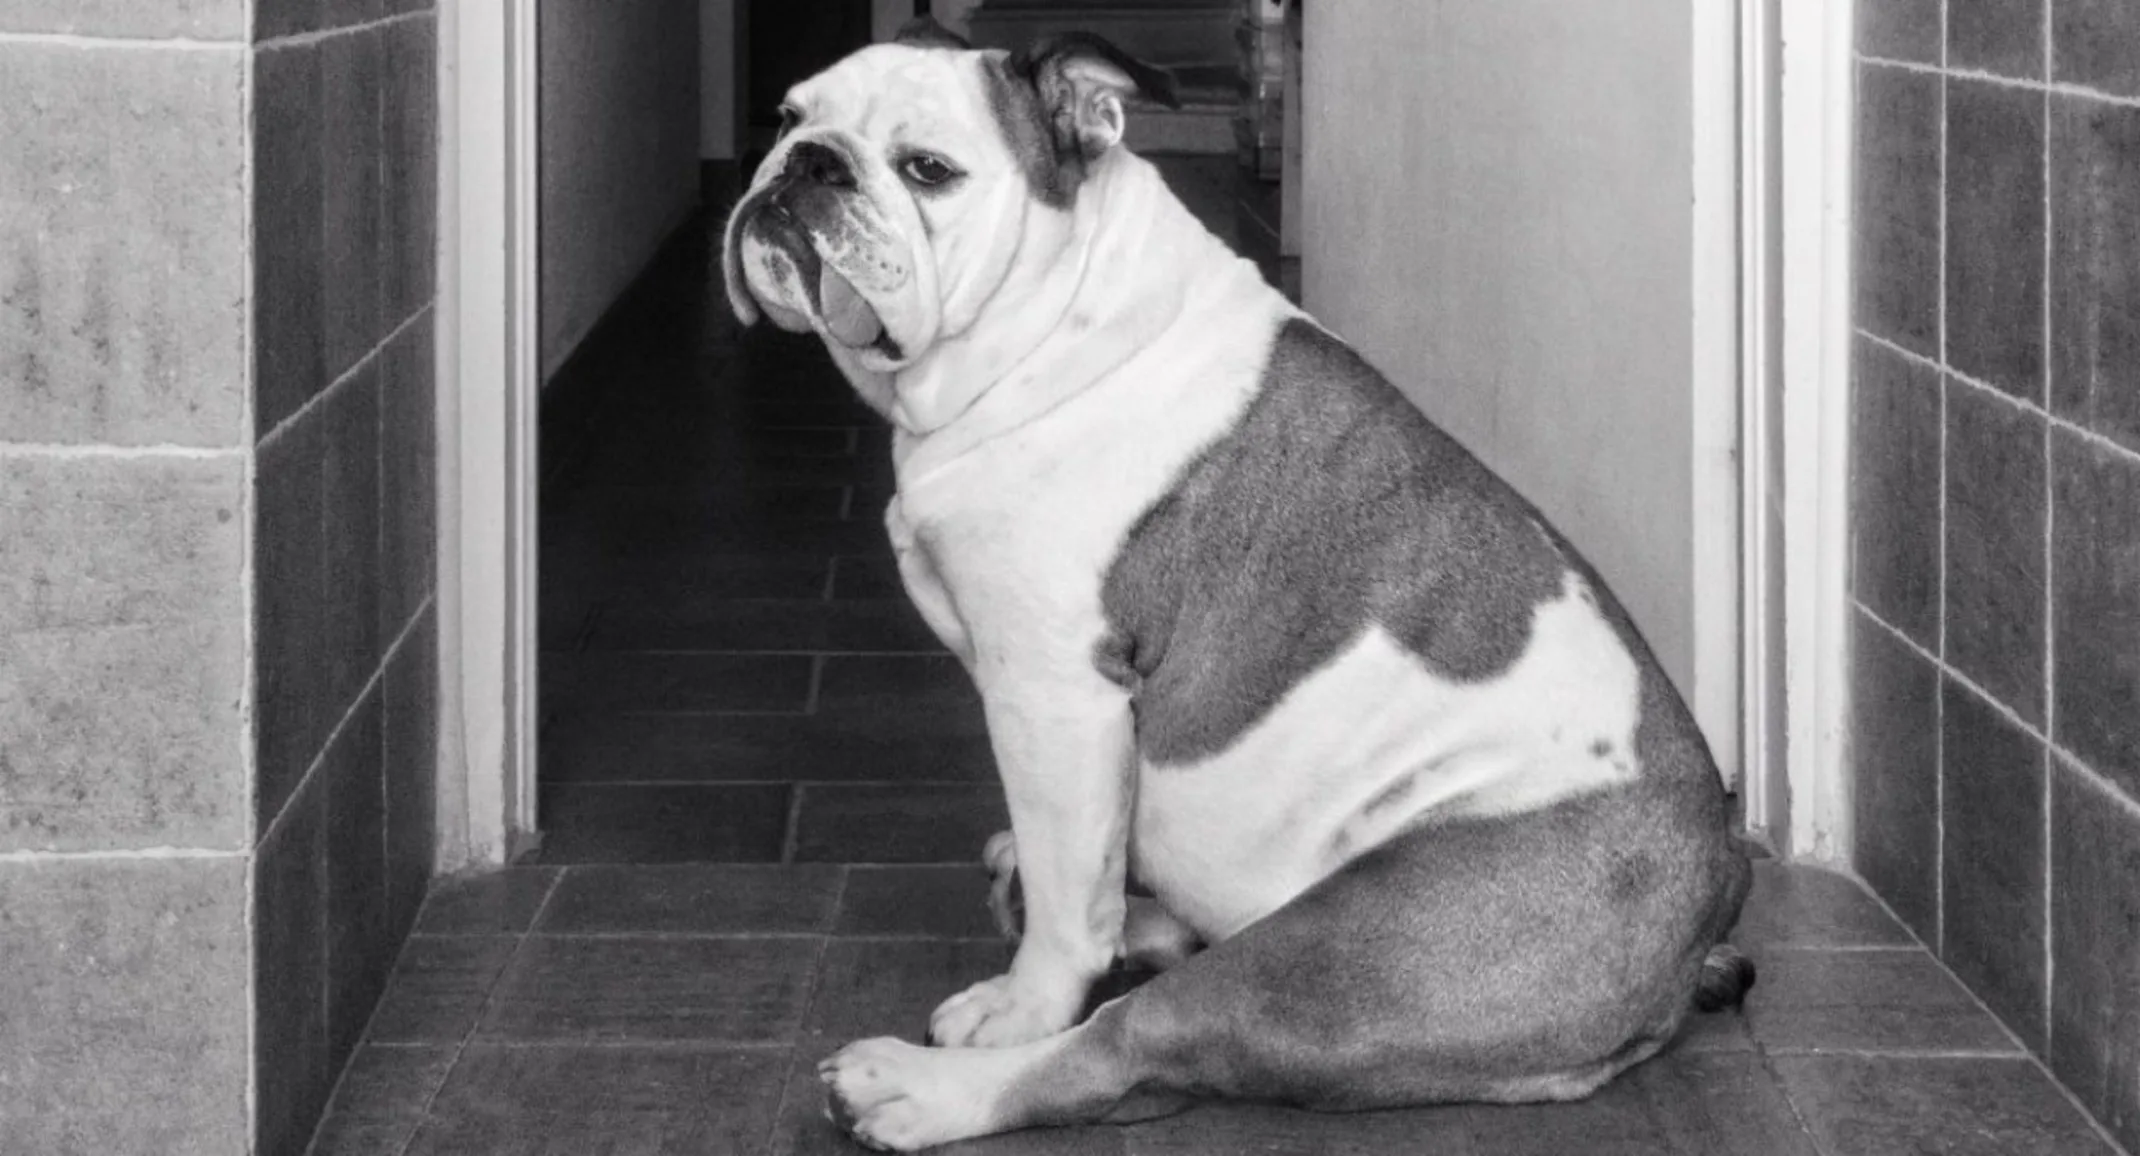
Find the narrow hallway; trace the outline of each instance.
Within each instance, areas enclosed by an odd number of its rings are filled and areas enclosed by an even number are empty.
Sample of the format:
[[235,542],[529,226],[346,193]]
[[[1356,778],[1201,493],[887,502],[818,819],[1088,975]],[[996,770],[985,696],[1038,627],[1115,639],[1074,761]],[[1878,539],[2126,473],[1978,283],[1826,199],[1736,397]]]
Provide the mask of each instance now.
[[[312,1149],[315,1156],[774,1155],[860,1151],[825,1122],[814,1062],[850,1039],[888,1033],[917,1039],[935,1003],[1009,961],[985,909],[980,844],[1006,822],[974,693],[904,599],[879,517],[892,489],[887,433],[851,395],[815,340],[737,328],[718,289],[718,213],[687,228],[546,398],[542,522],[542,849],[534,863],[434,891]],[[1135,1127],[1012,1134],[957,1149],[1006,1153],[1686,1154],[2115,1153],[2038,1064],[1879,902],[1845,877],[1764,861],[1738,940],[1764,968],[1744,1013],[1701,1017],[1681,1045],[1584,1102],[1540,1108],[1461,1107],[1337,1117],[1242,1105],[1212,1106]],[[1238,247],[1257,249],[1257,222],[1238,218],[1231,159],[1169,162],[1183,197]]]

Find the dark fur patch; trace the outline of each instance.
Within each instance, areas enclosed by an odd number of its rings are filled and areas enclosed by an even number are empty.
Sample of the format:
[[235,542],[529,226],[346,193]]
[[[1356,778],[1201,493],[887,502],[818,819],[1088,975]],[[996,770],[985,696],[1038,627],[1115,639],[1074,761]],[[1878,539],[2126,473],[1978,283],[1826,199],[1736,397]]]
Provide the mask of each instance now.
[[1095,657],[1102,670],[1134,674],[1139,745],[1146,758],[1161,764],[1195,761],[1226,749],[1297,684],[1376,623],[1452,681],[1482,681],[1503,672],[1526,648],[1535,607],[1558,594],[1569,563],[1540,528],[1534,510],[1351,350],[1308,322],[1292,321],[1275,337],[1261,387],[1237,428],[1201,453],[1133,529],[1107,576],[1102,596],[1113,638]]
[[1036,199],[1054,208],[1067,208],[1097,154],[1085,151],[1076,124],[1076,96],[1062,70],[1079,59],[1099,61],[1123,72],[1143,98],[1170,108],[1179,108],[1179,96],[1171,74],[1139,61],[1103,38],[1088,33],[1067,33],[1041,39],[1013,53],[994,51],[985,54],[981,67],[992,113]]
[[1054,145],[1047,114],[1031,81],[1011,74],[1008,53],[998,51],[985,54],[980,64],[992,114],[1008,148],[1022,172],[1036,200],[1055,208],[1067,208],[1084,169],[1080,162],[1067,170]]
[[1747,993],[1756,982],[1758,971],[1753,961],[1729,944],[1719,944],[1710,951],[1704,961],[1693,1003],[1697,1011],[1709,1013],[1741,1005]]

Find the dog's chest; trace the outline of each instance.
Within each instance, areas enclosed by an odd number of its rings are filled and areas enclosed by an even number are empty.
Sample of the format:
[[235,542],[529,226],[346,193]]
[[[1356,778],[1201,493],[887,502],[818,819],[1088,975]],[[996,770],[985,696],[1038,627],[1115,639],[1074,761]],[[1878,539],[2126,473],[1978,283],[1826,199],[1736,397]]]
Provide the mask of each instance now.
[[[964,626],[980,649],[1019,652],[1053,646],[1088,662],[1108,631],[1100,592],[1142,516],[1171,489],[1197,454],[1232,430],[1260,387],[1267,350],[1287,310],[1273,293],[1271,305],[1204,325],[1183,325],[1063,405],[974,445],[943,451],[950,439],[933,438],[912,449],[898,464],[901,516],[929,556]],[[1011,663],[1005,676],[981,669],[976,678],[1017,677],[1024,664]]]

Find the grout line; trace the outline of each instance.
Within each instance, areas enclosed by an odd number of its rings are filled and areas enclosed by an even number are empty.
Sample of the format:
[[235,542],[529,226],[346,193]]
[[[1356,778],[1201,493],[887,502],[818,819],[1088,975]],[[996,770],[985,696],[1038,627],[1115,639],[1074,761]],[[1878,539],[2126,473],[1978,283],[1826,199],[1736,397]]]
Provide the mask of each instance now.
[[816,716],[820,710],[823,677],[828,655],[824,652],[812,655],[808,689],[805,705],[802,714],[810,716]]
[[2038,404],[2017,397],[1995,386],[1948,367],[1861,327],[1857,332],[1858,336],[1916,364],[1933,370],[2035,416],[2043,418],[2056,428],[2095,447],[2140,464],[2140,449],[2128,447],[2108,437],[2048,411]]
[[321,768],[352,719],[359,713],[366,699],[377,689],[383,695],[383,682],[385,671],[400,651],[415,627],[429,610],[436,596],[435,591],[426,597],[390,645],[383,650],[379,661],[364,685],[353,699],[275,815],[255,836],[253,847],[257,849],[273,838]]
[[[2056,734],[2054,569],[2055,499],[2054,442],[2048,422],[2042,432],[2044,541],[2043,552],[2043,666],[2041,682],[2046,739]],[[2053,887],[2054,877],[2054,771],[2049,740],[2042,752],[2042,837],[2043,1031],[2045,1056],[2052,1054],[2054,1023],[2054,993],[2055,971]],[[2054,358],[2052,354],[2053,196],[2051,97],[2048,88],[2043,99],[2042,127],[2043,229],[2041,343],[2043,354],[2044,401],[2047,414],[2054,403]],[[2054,76],[2053,2],[2046,0],[2043,9],[2041,40],[2044,79],[2048,85]]]
[[[840,935],[819,931],[614,931],[606,932],[531,933],[531,937],[554,941],[587,941],[598,942],[643,940],[676,942],[683,941],[792,942],[830,938],[847,942],[894,944],[920,942],[1003,943],[1003,936],[995,933],[978,933],[967,935],[949,935],[931,932],[883,933]],[[456,936],[429,936],[436,939],[478,938],[470,933]],[[1924,951],[1920,946],[1901,949],[1911,953]]]
[[[827,659],[832,658],[852,658],[929,659],[951,657],[949,650],[866,650],[802,648],[790,649],[732,649],[603,648],[586,651],[590,655],[629,656],[701,656]],[[781,711],[767,712],[640,712],[645,713],[794,713]],[[547,650],[544,655],[573,655],[575,651]],[[806,605],[817,605],[806,600],[797,600]]]
[[789,789],[789,799],[785,818],[780,858],[779,862],[784,865],[790,865],[795,863],[806,783],[791,783]]
[[2088,764],[2075,753],[2057,745],[2039,728],[2029,723],[2009,706],[1963,674],[1944,663],[1896,626],[1886,621],[1862,602],[1854,602],[1857,613],[1893,637],[1979,699],[2010,724],[2042,743],[2080,777],[2113,799],[2134,816],[2140,817],[2140,801],[2127,796],[2113,780]]
[[809,1025],[822,991],[826,957],[831,943],[831,936],[819,937],[818,947],[812,958],[809,980],[802,1002],[801,1011],[794,1034],[789,1040],[789,1062],[778,1094],[774,1099],[762,1150],[770,1152],[775,1150],[780,1131],[787,1117],[791,1092],[795,1085],[799,1065],[806,1062],[801,1044],[809,1034]]
[[[1938,206],[1936,320],[1938,362],[1943,366],[1950,363],[1947,284],[1949,247],[1950,94],[1948,77],[1951,0],[1941,0],[1939,13],[1940,63],[1938,114]],[[1948,496],[1950,389],[1944,373],[1936,378],[1938,410],[1937,521],[1938,545],[1936,580],[1936,645],[1942,666],[1947,655],[1948,543],[1950,524]],[[1946,751],[1945,686],[1936,687],[1934,703],[1935,802],[1934,827],[1935,906],[1933,928],[1934,954],[1944,954],[1947,913],[1946,897]]]
[[320,391],[258,439],[254,448],[256,452],[265,449],[312,411],[325,405],[331,397],[381,357],[385,349],[433,309],[434,301],[426,301],[421,307],[399,323],[383,338]]
[[[584,1050],[694,1052],[727,1052],[740,1051],[763,1052],[786,1051],[793,1046],[790,1042],[744,1039],[703,1038],[675,1040],[636,1039],[576,1039],[530,1040],[493,1039],[483,1041],[482,1048],[506,1051],[577,1051]],[[368,1046],[442,1049],[449,1046],[440,1044],[377,1044]],[[620,1150],[604,1145],[602,1151]],[[645,1151],[633,1146],[629,1151]]]
[[126,445],[88,444],[78,445],[43,443],[0,442],[0,459],[15,457],[30,457],[66,460],[160,458],[202,460],[219,460],[246,457],[249,452],[248,447],[196,447],[171,444]]
[[251,45],[244,39],[219,40],[190,37],[155,38],[151,37],[103,36],[79,33],[13,31],[0,33],[0,45],[11,44],[83,49],[153,50],[242,52]]
[[820,788],[857,788],[890,789],[910,787],[937,789],[951,787],[985,788],[991,785],[987,780],[930,778],[912,779],[852,779],[785,778],[775,779],[673,779],[579,780],[562,778],[550,781],[552,785],[577,789],[719,788],[805,785]]
[[[258,451],[249,446],[241,465],[241,637],[246,657],[240,692],[239,756],[242,780],[241,797],[248,846],[257,854],[259,768],[257,727],[259,716],[259,672],[251,657],[258,653],[257,603],[259,518]],[[251,132],[257,110],[256,61],[249,52],[242,61],[240,87],[244,147],[241,167],[243,286],[247,303],[255,302],[258,289],[258,223],[256,138]],[[257,1126],[261,1083],[259,969],[257,957],[246,971],[246,1059],[245,1108],[247,1120]],[[256,442],[260,373],[256,308],[242,310],[244,379],[241,395],[240,438],[247,443]],[[259,944],[259,872],[255,866],[244,873],[244,918],[248,944]],[[308,1152],[344,1075],[338,1072],[306,1144]],[[240,0],[240,15],[248,37],[256,26],[257,0]]]
[[71,851],[25,849],[0,852],[0,864],[53,864],[83,862],[140,860],[215,860],[248,858],[251,854],[251,849],[221,849],[166,846],[119,850]]
[[408,23],[435,16],[435,9],[425,8],[385,17],[359,24],[287,34],[254,42],[251,46],[257,50],[269,50],[312,45],[344,36],[386,28],[397,24]]
[[[2125,1150],[2103,1123],[2049,1067],[2043,1058],[2030,1050],[2008,1024],[1993,1012],[1976,991],[1954,974],[1952,968],[1935,956],[1935,963],[1952,979],[1974,1005],[2007,1035],[2019,1050],[2018,1058],[2032,1064],[2036,1069],[2080,1115],[2106,1143],[2110,1152],[2122,1154]],[[1863,893],[1875,903],[1921,945],[1921,940],[1878,891],[1852,872],[1841,871],[1859,885]],[[1882,628],[1894,633],[1920,652],[1924,652],[1860,603],[1857,610]],[[1889,1052],[1886,1058],[1910,1058]]]
[[2008,1050],[1980,1049],[1908,1049],[1848,1048],[1814,1045],[1783,1045],[1764,1044],[1764,1049],[1771,1055],[1781,1057],[1836,1057],[1910,1062],[1932,1060],[1989,1060],[2028,1064],[2034,1059],[2024,1044]]
[[2080,85],[2018,79],[1973,69],[1954,69],[1860,53],[1857,58],[1860,64],[1889,68],[1921,74],[1939,75],[1951,78],[1986,83],[2006,88],[2040,92],[2127,107],[2140,107],[2140,97],[2123,96]]
[[[429,1120],[438,1097],[448,1084],[512,968],[548,909],[565,874],[565,870],[559,870],[551,879],[526,931],[518,934],[512,951],[491,981],[490,986],[463,1036],[453,1047],[453,1055],[437,1087],[433,1088],[416,1115],[419,1121]],[[404,1143],[403,1153],[423,1128],[421,1122]]]

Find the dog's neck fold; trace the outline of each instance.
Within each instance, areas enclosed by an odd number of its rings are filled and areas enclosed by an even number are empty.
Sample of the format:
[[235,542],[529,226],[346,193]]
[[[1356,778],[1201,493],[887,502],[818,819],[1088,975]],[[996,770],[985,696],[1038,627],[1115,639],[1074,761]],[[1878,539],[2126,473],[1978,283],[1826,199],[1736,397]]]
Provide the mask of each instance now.
[[959,442],[977,442],[1058,406],[1107,374],[1179,318],[1188,287],[1175,280],[1151,275],[1152,270],[1199,267],[1182,256],[1190,248],[1221,244],[1179,203],[1151,163],[1121,152],[1095,168],[1073,202],[1070,238],[1059,253],[1019,254],[1003,287],[967,330],[945,339],[894,379],[889,416],[907,441],[957,432]]

